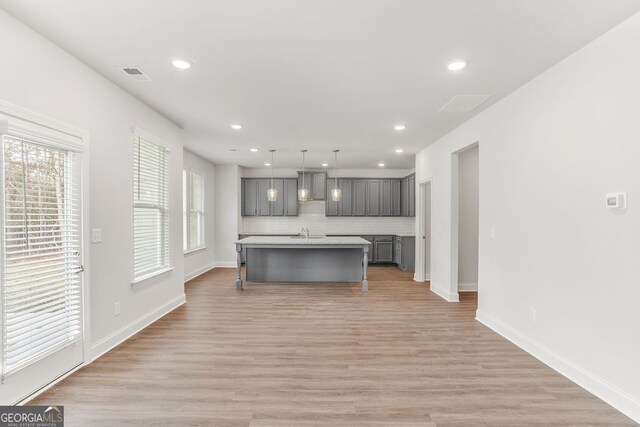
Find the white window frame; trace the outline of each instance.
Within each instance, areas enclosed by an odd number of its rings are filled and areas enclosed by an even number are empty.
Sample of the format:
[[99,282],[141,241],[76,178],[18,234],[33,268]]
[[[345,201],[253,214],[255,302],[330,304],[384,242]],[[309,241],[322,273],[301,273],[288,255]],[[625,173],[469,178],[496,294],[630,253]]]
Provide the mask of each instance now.
[[[191,169],[183,171],[183,189],[184,193],[183,198],[183,253],[187,254],[205,249],[207,248],[206,235],[206,180],[205,175],[196,170]],[[195,246],[191,246],[190,236],[191,224],[191,212],[196,212],[201,214],[201,222],[200,237],[202,244]],[[194,209],[192,197],[192,191],[193,175],[200,177],[202,184],[202,194],[203,202],[202,211]]]
[[[166,222],[166,228],[163,232],[163,238],[166,242],[168,249],[166,264],[158,269],[147,272],[138,276],[135,273],[135,252],[134,254],[132,274],[132,285],[135,285],[171,271],[174,269],[171,262],[170,225],[170,193],[169,189],[170,181],[170,171],[171,153],[172,145],[160,138],[135,126],[133,130],[132,148],[134,148],[136,139],[139,138],[163,148],[167,150],[168,159],[167,160],[167,171],[166,176],[167,182],[166,207],[153,207],[155,208],[164,209],[164,213],[167,217]],[[145,205],[136,205],[135,198],[135,194],[133,194],[133,179],[132,182],[132,215],[136,207],[152,207]],[[132,223],[134,236],[135,236],[135,219]],[[132,164],[132,172],[136,166]],[[135,155],[132,151],[132,161]]]

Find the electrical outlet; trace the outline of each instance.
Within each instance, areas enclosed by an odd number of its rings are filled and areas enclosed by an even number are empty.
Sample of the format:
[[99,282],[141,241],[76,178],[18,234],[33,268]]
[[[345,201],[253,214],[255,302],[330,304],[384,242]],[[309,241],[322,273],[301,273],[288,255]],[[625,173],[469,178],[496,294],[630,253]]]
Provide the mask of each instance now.
[[495,239],[496,237],[496,232],[494,227],[491,227],[489,230],[489,234],[491,239]]
[[92,229],[91,239],[92,243],[98,243],[102,242],[102,230],[98,228],[99,229]]
[[120,302],[116,302],[114,305],[114,315],[116,316],[120,315]]
[[536,322],[536,318],[537,314],[536,310],[534,308],[530,307],[529,309],[529,313],[530,321],[534,323]]

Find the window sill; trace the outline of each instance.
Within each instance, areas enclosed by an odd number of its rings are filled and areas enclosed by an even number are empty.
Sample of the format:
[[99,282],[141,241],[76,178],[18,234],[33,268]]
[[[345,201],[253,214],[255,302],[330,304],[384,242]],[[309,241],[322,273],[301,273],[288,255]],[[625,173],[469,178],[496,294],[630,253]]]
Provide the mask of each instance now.
[[194,248],[184,251],[183,254],[185,255],[189,254],[203,250],[207,249],[207,246],[201,246],[199,247]]
[[173,267],[167,267],[139,277],[134,279],[131,284],[135,286],[136,285],[160,275],[164,274],[173,270],[175,268]]

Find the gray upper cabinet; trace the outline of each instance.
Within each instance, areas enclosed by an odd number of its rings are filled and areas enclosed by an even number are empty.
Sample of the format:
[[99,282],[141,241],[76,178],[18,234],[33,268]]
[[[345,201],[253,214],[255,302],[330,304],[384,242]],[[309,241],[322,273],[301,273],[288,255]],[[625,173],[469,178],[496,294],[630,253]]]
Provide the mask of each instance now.
[[243,216],[257,216],[257,180],[251,180],[242,180],[242,212]]
[[267,192],[270,187],[270,179],[259,179],[257,188],[258,188],[257,202],[258,210],[258,216],[270,216],[270,204],[267,196]]
[[367,181],[363,179],[357,179],[352,181],[352,216],[364,216],[367,214],[366,209],[367,183]]
[[284,209],[285,207],[284,216],[297,216],[297,209],[298,205],[297,198],[297,179],[284,179],[284,204],[285,202]]
[[[309,191],[309,200],[325,200],[327,193],[327,176],[325,172],[305,172],[304,181],[304,185]],[[300,188],[302,188],[303,182],[302,176],[302,172],[298,171],[298,180]]]
[[391,216],[401,216],[401,184],[400,180],[395,179],[391,181]]
[[408,211],[408,216],[412,216],[411,217],[415,216],[415,193],[416,195],[415,186],[415,175],[410,175],[408,178],[408,188],[409,194],[408,198],[409,202]]
[[409,183],[408,178],[403,178],[401,181],[401,216],[409,216]]
[[297,179],[293,178],[274,178],[273,183],[274,187],[277,191],[277,197],[275,202],[269,202],[267,196],[267,191],[271,186],[271,178],[243,178],[241,186],[242,216],[297,216]]
[[277,195],[276,200],[270,203],[270,215],[275,216],[284,216],[284,212],[286,195],[284,191],[284,179],[274,179],[273,184],[274,187],[277,191]]
[[366,214],[368,216],[380,216],[380,180],[367,180],[367,196],[366,207],[367,205]]
[[312,182],[313,182],[311,195],[314,200],[325,200],[326,196],[326,173],[314,173],[312,176]]
[[341,200],[339,204],[339,215],[344,216],[352,216],[353,190],[353,180],[349,179],[339,179],[339,187],[342,193]]
[[326,191],[325,214],[327,216],[339,216],[339,203],[332,200],[330,192],[334,185],[326,185],[325,191]]
[[392,189],[391,180],[386,179],[384,180],[380,180],[380,216],[391,216],[392,208],[391,209],[392,201]]

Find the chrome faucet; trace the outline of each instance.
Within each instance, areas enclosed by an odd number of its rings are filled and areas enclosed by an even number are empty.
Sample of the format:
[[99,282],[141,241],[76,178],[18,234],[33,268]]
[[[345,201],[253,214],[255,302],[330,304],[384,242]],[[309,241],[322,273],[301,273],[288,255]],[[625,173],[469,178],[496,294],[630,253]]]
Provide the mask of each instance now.
[[306,237],[307,242],[309,240],[309,236],[310,236],[308,227],[304,228],[302,228],[301,231]]

